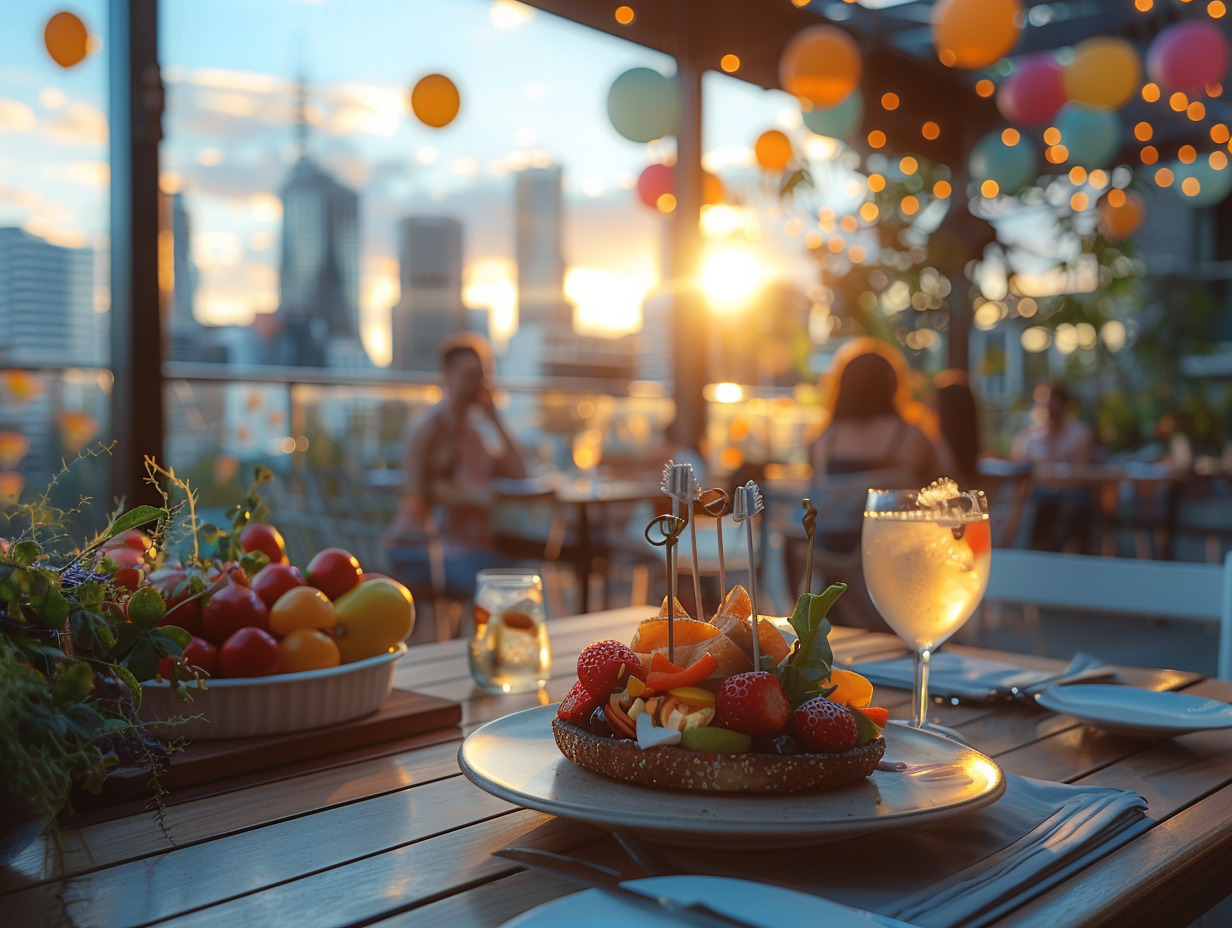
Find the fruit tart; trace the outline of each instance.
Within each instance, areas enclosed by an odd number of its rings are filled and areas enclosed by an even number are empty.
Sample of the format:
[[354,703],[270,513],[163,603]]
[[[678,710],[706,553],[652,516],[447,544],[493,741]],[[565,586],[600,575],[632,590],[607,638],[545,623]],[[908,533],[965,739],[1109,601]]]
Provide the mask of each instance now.
[[[561,703],[552,724],[556,745],[567,758],[587,769],[625,782],[690,792],[791,793],[831,788],[858,781],[872,774],[886,749],[882,731],[889,712],[872,706],[872,685],[857,673],[833,668],[826,613],[846,585],[834,584],[823,593],[802,595],[790,620],[797,639],[790,645],[772,622],[758,618],[754,631],[748,594],[735,586],[710,622],[692,618],[675,602],[663,605],[658,616],[641,622],[629,644],[609,639],[589,645],[578,658],[578,680]],[[762,666],[753,666],[752,634],[757,634]],[[673,661],[668,659],[668,622],[674,638]]]

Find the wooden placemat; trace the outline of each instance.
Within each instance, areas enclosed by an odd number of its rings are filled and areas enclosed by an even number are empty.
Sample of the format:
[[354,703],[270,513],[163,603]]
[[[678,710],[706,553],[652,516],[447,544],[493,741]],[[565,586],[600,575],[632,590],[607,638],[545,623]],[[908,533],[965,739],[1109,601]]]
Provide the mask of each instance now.
[[[202,795],[200,785],[288,765],[311,770],[316,759],[321,767],[332,766],[339,756],[360,748],[396,742],[443,729],[455,728],[454,733],[442,732],[442,740],[462,735],[458,728],[463,710],[459,702],[395,688],[384,704],[373,714],[335,725],[274,736],[194,742],[172,755],[170,766],[159,779],[171,793],[164,801],[174,803],[178,794]],[[74,807],[97,821],[97,812],[137,801],[144,803],[152,798],[149,770],[121,771],[106,778],[101,795],[83,794],[74,798]]]

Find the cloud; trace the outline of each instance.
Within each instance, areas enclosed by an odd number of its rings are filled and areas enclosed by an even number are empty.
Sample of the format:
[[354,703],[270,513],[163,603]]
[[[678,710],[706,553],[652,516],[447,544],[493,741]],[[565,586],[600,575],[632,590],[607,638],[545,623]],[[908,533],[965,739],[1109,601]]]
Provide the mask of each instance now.
[[39,169],[39,175],[42,179],[65,181],[93,189],[104,189],[108,187],[110,178],[110,164],[102,161],[74,161],[66,163],[46,163]]
[[32,132],[37,124],[37,120],[33,111],[27,104],[11,99],[0,99],[0,124],[6,131],[21,132]]
[[76,144],[97,147],[105,146],[108,141],[108,125],[106,115],[99,109],[81,101],[73,101],[65,110],[45,120],[41,127],[42,131],[54,141],[63,144]]

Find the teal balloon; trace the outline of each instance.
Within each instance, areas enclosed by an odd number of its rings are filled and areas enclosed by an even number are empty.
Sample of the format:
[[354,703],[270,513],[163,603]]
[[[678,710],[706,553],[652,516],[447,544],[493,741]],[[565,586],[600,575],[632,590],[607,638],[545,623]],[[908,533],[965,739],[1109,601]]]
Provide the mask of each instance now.
[[860,129],[864,114],[863,96],[858,89],[851,93],[843,103],[831,108],[815,108],[802,114],[804,126],[810,131],[818,135],[839,139],[847,139]]
[[988,180],[994,180],[1003,193],[1012,194],[1037,179],[1039,172],[1038,156],[1033,144],[1022,134],[1015,145],[1008,145],[1004,142],[1000,131],[993,131],[982,137],[977,143],[970,156],[968,165],[970,177],[978,183]]
[[[1232,165],[1226,165],[1221,171],[1211,167],[1206,153],[1198,154],[1197,160],[1193,164],[1174,163],[1173,168],[1175,177],[1173,187],[1183,201],[1196,208],[1204,208],[1213,206],[1225,199],[1232,190]],[[1199,181],[1200,191],[1194,196],[1187,195],[1181,187],[1187,178],[1194,178]]]
[[1070,102],[1060,111],[1056,124],[1061,136],[1061,143],[1068,151],[1067,163],[1093,168],[1105,167],[1115,156],[1121,145],[1121,130],[1119,117],[1116,112],[1093,110]]
[[679,123],[681,108],[681,96],[679,82],[648,68],[634,68],[620,75],[613,83],[608,93],[607,108],[610,121],[618,133],[631,141],[644,143],[675,134]]

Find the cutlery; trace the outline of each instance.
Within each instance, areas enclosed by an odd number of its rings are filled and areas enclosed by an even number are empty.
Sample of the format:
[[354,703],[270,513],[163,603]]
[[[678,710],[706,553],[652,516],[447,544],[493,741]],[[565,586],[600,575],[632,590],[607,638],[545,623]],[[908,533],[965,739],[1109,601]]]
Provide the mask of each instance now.
[[580,886],[597,889],[647,911],[658,911],[702,928],[764,928],[753,923],[729,916],[700,902],[683,904],[665,896],[654,895],[624,886],[619,872],[600,865],[550,852],[531,848],[509,847],[493,852],[498,856]]

